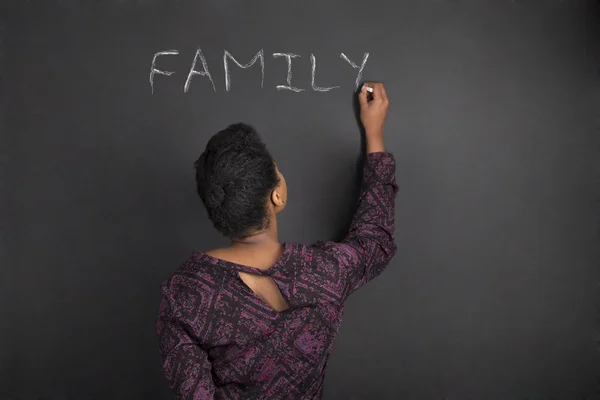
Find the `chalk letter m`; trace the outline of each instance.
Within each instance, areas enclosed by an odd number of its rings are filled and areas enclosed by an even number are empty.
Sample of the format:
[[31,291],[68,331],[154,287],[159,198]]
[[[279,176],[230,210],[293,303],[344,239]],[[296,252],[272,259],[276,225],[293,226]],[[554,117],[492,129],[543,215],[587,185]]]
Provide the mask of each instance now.
[[226,49],[223,57],[225,77],[225,83],[226,91],[230,91],[231,81],[229,69],[228,64],[228,58],[241,68],[250,68],[260,57],[261,69],[261,89],[263,88],[264,78],[264,52],[262,48],[253,58],[249,63],[241,65]]

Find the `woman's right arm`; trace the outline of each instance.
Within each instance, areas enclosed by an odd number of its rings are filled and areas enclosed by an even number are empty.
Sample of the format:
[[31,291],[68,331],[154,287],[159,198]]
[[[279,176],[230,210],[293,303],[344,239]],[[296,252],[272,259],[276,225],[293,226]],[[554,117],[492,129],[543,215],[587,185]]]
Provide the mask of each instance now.
[[176,399],[181,400],[211,400],[215,398],[215,386],[212,379],[211,366],[206,353],[194,338],[190,328],[179,315],[175,300],[171,295],[165,282],[161,286],[161,300],[158,317],[156,321],[156,328],[159,344],[159,348],[164,374],[170,383],[170,387]]
[[361,109],[361,121],[365,129],[367,150],[366,162],[364,166],[358,203],[348,234],[342,242],[318,241],[317,246],[333,254],[337,264],[336,268],[340,270],[343,283],[342,301],[346,299],[353,292],[383,272],[397,251],[394,234],[395,228],[395,197],[398,189],[395,179],[395,160],[392,154],[385,151],[383,128],[389,103],[382,83],[366,83],[373,88],[373,99],[368,101],[366,88],[362,88],[359,97]]

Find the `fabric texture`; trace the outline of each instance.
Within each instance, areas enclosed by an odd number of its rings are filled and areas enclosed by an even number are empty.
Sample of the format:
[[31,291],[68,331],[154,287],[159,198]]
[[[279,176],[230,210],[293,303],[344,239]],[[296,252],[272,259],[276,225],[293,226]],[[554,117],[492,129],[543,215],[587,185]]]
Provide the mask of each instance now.
[[[219,259],[200,252],[194,252],[161,286],[161,299],[156,326],[163,369],[176,399],[293,399],[304,400],[321,398],[325,373],[330,352],[341,323],[345,301],[354,291],[381,274],[397,251],[394,233],[395,197],[398,189],[395,178],[395,161],[391,152],[368,153],[363,172],[359,199],[349,232],[343,242],[319,241],[311,245],[284,243],[284,253],[270,269],[264,270]],[[240,278],[239,271],[272,277],[290,308],[281,312],[275,311],[252,291]]]

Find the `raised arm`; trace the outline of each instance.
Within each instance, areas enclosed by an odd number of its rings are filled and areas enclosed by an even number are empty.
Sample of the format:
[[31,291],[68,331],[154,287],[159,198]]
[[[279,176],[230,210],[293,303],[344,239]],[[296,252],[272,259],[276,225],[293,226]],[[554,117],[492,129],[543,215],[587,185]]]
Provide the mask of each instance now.
[[351,256],[351,262],[344,266],[347,277],[347,296],[382,272],[396,253],[397,249],[395,241],[395,197],[398,189],[395,178],[396,165],[393,155],[385,151],[383,130],[389,102],[383,83],[367,83],[366,86],[373,88],[372,99],[364,85],[359,94],[361,121],[365,130],[367,154],[363,172],[357,210],[354,215],[348,234],[342,242]]
[[169,382],[173,394],[177,400],[210,400],[215,399],[215,386],[212,380],[211,365],[207,357],[207,353],[203,350],[194,338],[188,325],[179,315],[177,306],[166,285],[161,286],[161,301],[156,326],[159,344],[159,349],[164,373]]
[[364,85],[359,95],[361,111],[361,119],[366,135],[367,153],[362,178],[358,204],[348,234],[342,242],[318,241],[317,245],[333,254],[341,271],[344,284],[343,300],[360,287],[377,276],[383,271],[397,251],[395,240],[395,197],[398,189],[395,179],[395,160],[392,154],[385,151],[383,129],[389,103],[382,83],[367,83],[366,85],[373,88],[372,100]]

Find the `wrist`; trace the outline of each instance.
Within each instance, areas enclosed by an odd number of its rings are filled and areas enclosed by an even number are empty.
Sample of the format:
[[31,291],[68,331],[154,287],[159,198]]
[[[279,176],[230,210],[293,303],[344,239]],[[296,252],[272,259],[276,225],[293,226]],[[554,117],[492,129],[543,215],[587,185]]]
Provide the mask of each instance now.
[[382,135],[381,137],[375,138],[371,138],[367,137],[366,143],[366,147],[367,153],[381,152],[385,152],[385,146],[384,141]]
[[378,138],[383,137],[383,128],[368,128],[370,129],[365,129],[365,134],[367,138]]

